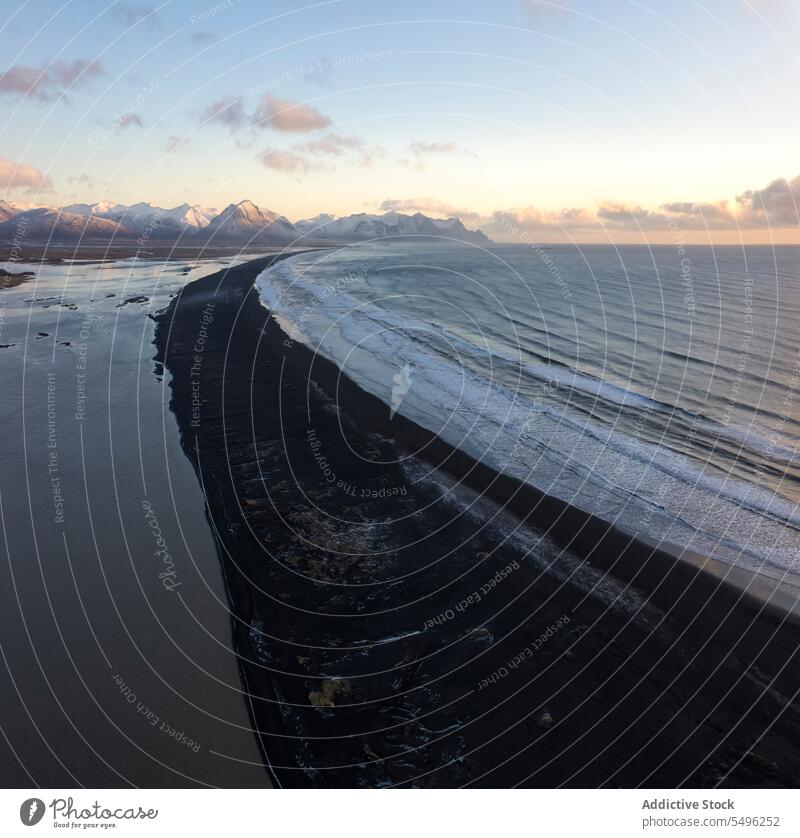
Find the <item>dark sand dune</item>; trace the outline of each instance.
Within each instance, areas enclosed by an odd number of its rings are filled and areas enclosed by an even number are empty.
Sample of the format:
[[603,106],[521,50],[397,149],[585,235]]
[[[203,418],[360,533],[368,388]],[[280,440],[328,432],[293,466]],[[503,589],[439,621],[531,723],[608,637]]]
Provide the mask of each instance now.
[[[156,339],[161,360],[172,375],[172,400],[185,448],[204,487],[222,556],[234,618],[235,641],[266,763],[275,781],[284,786],[602,786],[796,786],[800,778],[798,627],[786,614],[682,560],[656,550],[568,506],[493,473],[416,427],[341,376],[333,366],[286,338],[259,302],[253,280],[270,261],[267,257],[191,283],[160,317]],[[445,463],[449,472],[527,521],[524,538],[507,541],[509,517],[488,526],[485,501],[478,514],[467,514],[432,481],[415,479],[433,463]],[[202,352],[196,348],[205,313]]]

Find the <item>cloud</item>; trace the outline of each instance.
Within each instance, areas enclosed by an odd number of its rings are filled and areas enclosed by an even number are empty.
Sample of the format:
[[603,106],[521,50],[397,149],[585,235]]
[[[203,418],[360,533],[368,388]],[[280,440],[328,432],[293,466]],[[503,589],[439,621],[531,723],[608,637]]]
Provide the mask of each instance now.
[[533,207],[525,207],[516,209],[494,211],[490,223],[490,229],[500,232],[514,233],[519,231],[532,232],[556,229],[584,229],[598,226],[598,218],[594,212],[578,208],[549,211],[543,210]]
[[16,65],[10,68],[0,76],[0,94],[20,98],[29,97],[43,101],[51,101],[61,97],[66,98],[66,93],[87,83],[96,77],[106,73],[99,61],[79,59],[71,62],[55,61],[41,68]]
[[428,154],[453,154],[460,153],[475,156],[473,152],[452,141],[438,142],[433,142],[415,141],[409,145],[410,152],[416,156],[420,156]]
[[423,162],[419,159],[398,158],[398,163],[402,166],[407,168],[411,168],[420,171],[426,171],[426,168]]
[[50,178],[40,170],[36,168],[23,163],[18,163],[5,158],[0,158],[0,188],[11,189],[26,188],[28,192],[48,191],[52,190],[52,184]]
[[386,211],[409,212],[421,212],[438,216],[451,217],[458,217],[464,219],[476,220],[480,218],[479,213],[431,198],[410,198],[408,199],[386,199],[381,203],[379,208]]
[[304,79],[307,83],[312,82],[321,86],[325,86],[329,82],[334,61],[328,57],[321,57],[318,61],[310,66],[315,71],[304,73]]
[[79,176],[69,177],[68,180],[71,186],[76,187],[94,188],[97,184],[97,182],[87,174],[84,173]]
[[666,229],[668,225],[665,214],[649,210],[637,205],[613,202],[599,204],[596,212],[598,221],[604,226],[609,227],[627,229],[631,228],[654,229]]
[[409,149],[413,154],[418,155],[432,153],[454,153],[457,149],[456,145],[453,141],[443,142],[432,142],[428,143],[420,141],[416,141],[409,145]]
[[267,148],[256,157],[267,168],[287,173],[306,174],[314,167],[308,160],[300,155],[289,151]]
[[545,25],[552,22],[561,22],[568,17],[572,6],[572,0],[523,0],[523,7],[528,16],[529,20],[532,25]]
[[[351,165],[369,169],[377,159],[385,156],[386,152],[381,146],[365,147],[363,139],[355,135],[344,135],[332,132],[309,141],[293,144],[293,151],[280,151],[268,149],[258,157],[266,167],[282,171],[303,174],[324,169],[333,171],[335,167],[331,163],[325,164],[321,158],[343,158]],[[359,153],[345,158],[349,153],[355,151]]]
[[548,211],[531,206],[497,211],[491,217],[489,229],[500,234],[539,233],[545,231],[582,231],[603,229],[629,232],[750,230],[767,227],[784,228],[800,226],[800,175],[789,181],[783,178],[774,180],[763,189],[746,191],[736,196],[733,201],[723,199],[715,202],[669,202],[651,210],[638,205],[604,201],[594,208],[577,208]]
[[309,153],[315,156],[339,156],[348,151],[359,148],[363,145],[363,141],[358,137],[354,135],[347,136],[334,133],[330,133],[317,139],[294,146],[299,150]]
[[727,201],[697,203],[691,202],[674,202],[661,205],[660,209],[664,211],[668,220],[685,229],[732,229],[736,227],[737,220]]
[[135,125],[139,127],[143,127],[144,123],[141,116],[133,112],[126,112],[119,117],[115,122],[116,130],[119,131]]
[[200,120],[203,125],[212,122],[216,122],[224,125],[233,131],[248,124],[250,120],[244,109],[244,101],[241,97],[225,96],[203,109],[200,114]]
[[162,25],[156,11],[153,7],[144,4],[126,3],[117,3],[112,10],[112,14],[127,27],[132,27],[141,21],[147,21],[147,24],[160,29]]
[[329,127],[332,123],[331,119],[321,113],[311,106],[292,100],[283,100],[270,94],[266,94],[254,114],[253,123],[261,127],[269,127],[282,132],[302,133]]
[[189,139],[175,135],[172,135],[167,138],[164,149],[166,153],[176,153],[189,145]]
[[215,42],[218,40],[218,36],[212,32],[202,31],[194,31],[190,33],[189,40],[193,43],[201,46],[210,44]]
[[800,225],[800,174],[791,181],[782,178],[774,180],[761,190],[751,190],[736,196],[736,202],[740,213],[747,222],[756,226],[768,226],[775,227],[796,226]]
[[363,168],[371,168],[377,160],[385,158],[387,153],[385,149],[381,146],[372,146],[371,148],[364,150],[359,154],[356,163]]
[[420,171],[427,171],[424,160],[427,156],[460,154],[477,157],[472,151],[452,141],[436,141],[432,142],[416,141],[407,146],[412,158],[399,158],[398,162],[405,167]]

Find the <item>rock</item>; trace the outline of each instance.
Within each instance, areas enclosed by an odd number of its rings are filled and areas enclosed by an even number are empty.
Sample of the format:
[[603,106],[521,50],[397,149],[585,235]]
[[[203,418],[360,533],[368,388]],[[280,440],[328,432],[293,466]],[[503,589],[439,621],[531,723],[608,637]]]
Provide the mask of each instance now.
[[262,498],[248,498],[244,500],[245,506],[249,508],[256,509],[262,508],[267,505],[268,501]]
[[549,711],[545,710],[535,718],[535,721],[538,726],[546,729],[550,728],[554,724],[554,720],[552,716]]
[[379,763],[383,763],[384,759],[376,754],[369,744],[365,743],[362,749],[365,755],[371,760]]
[[325,707],[335,707],[334,698],[341,694],[347,694],[351,688],[347,681],[340,679],[331,679],[323,682],[321,690],[317,690],[311,691],[308,695],[309,702],[312,706]]
[[778,764],[754,752],[750,752],[744,758],[743,762],[750,768],[768,776],[775,777],[781,773]]
[[24,272],[16,273],[7,271],[4,269],[0,269],[0,289],[11,288],[20,285],[34,275],[32,272]]
[[133,296],[126,299],[121,303],[115,307],[123,307],[129,304],[144,303],[149,302],[149,298],[143,295],[136,295],[138,296]]

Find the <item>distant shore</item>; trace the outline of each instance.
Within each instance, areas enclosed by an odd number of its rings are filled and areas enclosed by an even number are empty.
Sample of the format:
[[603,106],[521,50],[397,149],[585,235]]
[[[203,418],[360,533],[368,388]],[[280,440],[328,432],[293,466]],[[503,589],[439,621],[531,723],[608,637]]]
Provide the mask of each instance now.
[[[253,281],[276,257],[265,257],[190,283],[160,317],[155,337],[160,360],[171,374],[172,403],[187,451],[205,491],[225,570],[243,678],[267,767],[278,786],[458,785],[794,786],[800,783],[797,655],[800,628],[779,597],[768,602],[756,578],[747,592],[695,558],[656,548],[531,487],[495,472],[388,409],[323,359],[288,339],[259,301]],[[409,462],[419,469],[434,464],[527,523],[536,559],[522,553],[479,516],[460,514],[440,498],[434,482],[414,479]],[[600,572],[597,592],[558,571],[585,562]],[[197,352],[197,333],[207,320],[202,352]],[[598,595],[607,580],[617,598]]]
[[22,284],[30,279],[35,274],[26,271],[20,272],[11,272],[0,269],[0,289],[12,288]]
[[212,244],[161,242],[155,240],[143,245],[134,240],[116,242],[83,240],[79,243],[55,242],[49,243],[25,242],[17,246],[0,243],[0,263],[7,262],[23,264],[54,264],[71,261],[90,262],[103,262],[133,258],[166,260],[207,259],[238,256],[245,254],[259,255],[267,251],[276,251],[280,248],[255,243],[244,247],[240,244]]

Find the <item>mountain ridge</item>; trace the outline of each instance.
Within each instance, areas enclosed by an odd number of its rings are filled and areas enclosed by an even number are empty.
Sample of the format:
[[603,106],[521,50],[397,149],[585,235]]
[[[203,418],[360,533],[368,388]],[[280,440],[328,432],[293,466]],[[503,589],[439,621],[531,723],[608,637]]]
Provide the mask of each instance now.
[[12,241],[23,229],[26,239],[67,240],[104,239],[112,236],[121,239],[168,240],[180,238],[183,242],[248,243],[288,244],[301,239],[307,243],[351,242],[387,238],[425,237],[454,239],[484,244],[492,242],[481,230],[468,230],[459,218],[435,219],[418,212],[412,215],[392,211],[380,214],[362,212],[340,217],[324,214],[292,223],[284,216],[246,199],[230,204],[220,211],[200,205],[185,203],[167,209],[144,202],[128,205],[107,201],[68,204],[62,207],[36,207],[0,200],[0,241]]

